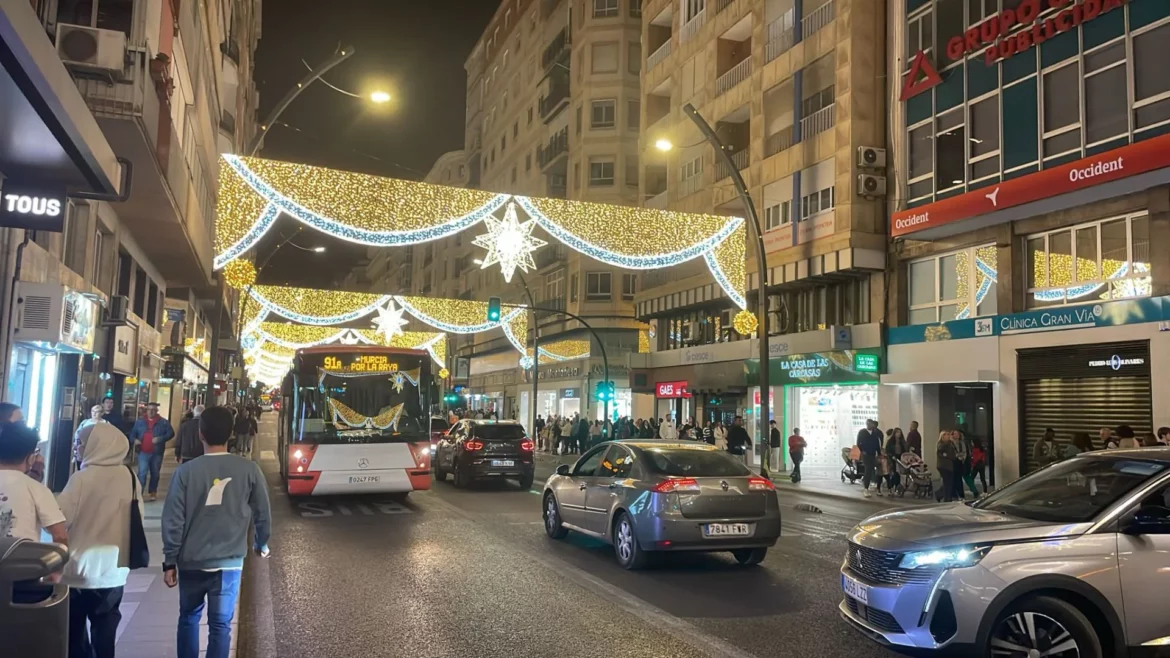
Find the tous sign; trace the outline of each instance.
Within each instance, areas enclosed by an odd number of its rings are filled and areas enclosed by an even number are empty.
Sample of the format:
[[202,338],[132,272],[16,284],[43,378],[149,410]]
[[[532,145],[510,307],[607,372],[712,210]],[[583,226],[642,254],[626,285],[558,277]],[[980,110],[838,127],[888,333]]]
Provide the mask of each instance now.
[[[968,55],[984,48],[986,66],[992,66],[1000,60],[1028,50],[1101,15],[1122,6],[1128,0],[1083,0],[1074,4],[1074,0],[1023,0],[1017,8],[1004,10],[968,30],[964,34],[951,38],[946,47],[947,56],[953,61],[957,61]],[[1040,13],[1046,9],[1061,10],[1040,20]]]
[[61,211],[61,201],[56,199],[19,194],[6,194],[3,198],[5,210],[10,213],[33,214],[31,215],[54,217],[59,216]]
[[59,189],[37,184],[25,184],[11,180],[5,180],[0,199],[0,227],[19,228],[42,231],[59,232],[63,230],[66,211],[66,197],[64,188]]

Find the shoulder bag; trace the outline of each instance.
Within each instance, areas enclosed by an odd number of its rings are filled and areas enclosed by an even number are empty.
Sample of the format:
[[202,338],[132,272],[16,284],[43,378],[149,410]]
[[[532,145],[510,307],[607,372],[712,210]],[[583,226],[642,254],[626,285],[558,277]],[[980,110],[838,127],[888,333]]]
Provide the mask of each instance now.
[[131,486],[130,521],[130,532],[128,562],[128,566],[131,570],[149,567],[150,553],[145,532],[141,513],[138,502],[138,486],[137,477],[131,467],[126,466],[132,478]]

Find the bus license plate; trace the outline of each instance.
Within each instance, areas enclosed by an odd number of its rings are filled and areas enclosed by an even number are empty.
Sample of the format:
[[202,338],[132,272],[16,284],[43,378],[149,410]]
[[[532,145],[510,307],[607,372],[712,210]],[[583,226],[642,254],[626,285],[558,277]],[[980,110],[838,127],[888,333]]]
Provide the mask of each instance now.
[[863,604],[868,605],[868,593],[869,587],[852,579],[842,573],[842,585],[845,594]]
[[350,484],[355,484],[376,483],[380,481],[380,476],[376,475],[367,475],[365,476],[349,476],[348,480]]
[[515,464],[513,460],[491,460],[491,466],[496,467],[513,467]]
[[732,524],[706,524],[705,533],[708,537],[737,536],[746,536],[750,534],[750,530],[748,524],[740,523]]

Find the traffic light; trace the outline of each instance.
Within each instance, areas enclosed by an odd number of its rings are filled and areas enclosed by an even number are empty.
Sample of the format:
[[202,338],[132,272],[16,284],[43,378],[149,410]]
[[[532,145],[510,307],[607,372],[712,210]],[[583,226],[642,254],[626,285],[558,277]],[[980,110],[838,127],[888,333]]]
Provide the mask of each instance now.
[[596,383],[595,392],[595,398],[600,402],[613,401],[615,398],[615,384],[611,381],[600,381]]
[[444,403],[448,405],[453,405],[458,404],[459,400],[459,395],[450,391],[449,393],[445,394],[443,398]]
[[488,301],[487,316],[487,320],[490,322],[499,322],[501,318],[501,299],[498,297],[490,297]]

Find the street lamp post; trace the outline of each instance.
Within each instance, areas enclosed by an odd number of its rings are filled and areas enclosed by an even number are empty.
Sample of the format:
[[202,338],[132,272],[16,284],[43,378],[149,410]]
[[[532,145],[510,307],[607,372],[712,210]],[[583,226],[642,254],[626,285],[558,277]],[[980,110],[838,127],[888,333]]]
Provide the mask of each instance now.
[[[260,126],[260,130],[253,137],[246,150],[247,155],[254,156],[259,149],[264,137],[286,109],[307,87],[329,71],[353,55],[356,49],[351,46],[345,46],[338,49],[332,56],[310,71],[280,100]],[[384,100],[381,95],[385,92],[375,92],[378,96],[371,100],[379,103],[389,101],[388,94]]]
[[759,421],[761,442],[761,474],[768,478],[770,447],[769,425],[770,416],[769,341],[769,326],[767,300],[768,271],[762,226],[753,201],[748,192],[738,168],[732,160],[725,146],[711,127],[692,104],[686,103],[682,109],[714,148],[728,170],[738,193],[746,209],[747,219],[755,234],[758,276],[759,280],[757,291],[758,296],[757,305],[759,341],[759,354],[760,406]]

